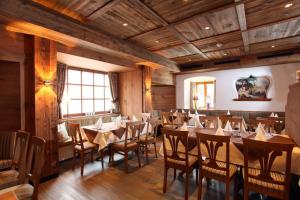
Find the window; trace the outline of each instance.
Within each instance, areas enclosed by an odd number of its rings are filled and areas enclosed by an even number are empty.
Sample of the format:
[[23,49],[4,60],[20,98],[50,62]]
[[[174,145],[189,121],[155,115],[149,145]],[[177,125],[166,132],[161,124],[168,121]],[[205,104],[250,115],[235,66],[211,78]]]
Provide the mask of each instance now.
[[92,71],[83,70],[81,69],[69,68],[67,71],[66,83],[64,93],[62,105],[62,112],[65,117],[72,116],[80,115],[84,115],[87,113],[99,113],[108,112],[111,108],[111,95],[109,82],[108,75],[103,73]]
[[214,81],[211,81],[207,82],[192,82],[191,85],[191,95],[192,93],[191,100],[191,106],[194,110],[195,106],[198,108],[212,108],[214,107],[215,99],[215,83]]

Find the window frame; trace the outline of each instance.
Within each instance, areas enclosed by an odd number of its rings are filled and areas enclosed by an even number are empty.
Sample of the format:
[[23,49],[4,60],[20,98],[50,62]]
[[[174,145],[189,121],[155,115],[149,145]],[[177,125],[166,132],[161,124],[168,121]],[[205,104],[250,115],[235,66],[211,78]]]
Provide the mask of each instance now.
[[[105,76],[109,73],[100,71],[82,68],[70,66],[68,66],[66,70],[66,74],[65,89],[68,93],[69,91],[69,86],[72,85],[76,86],[80,86],[80,91],[81,93],[80,98],[70,98],[70,100],[80,100],[81,104],[81,113],[75,113],[69,114],[69,101],[66,105],[67,114],[63,114],[63,118],[75,117],[80,116],[85,116],[85,112],[83,112],[83,101],[86,100],[92,100],[93,102],[93,113],[98,114],[105,114],[111,112],[105,110],[106,106],[105,101],[110,100],[112,99],[105,98],[106,90],[108,89],[110,93],[110,85],[106,85],[105,82]],[[69,70],[79,71],[80,73],[80,84],[76,83],[69,83],[69,78],[68,80],[69,74]],[[93,84],[83,84],[82,81],[82,73],[85,72],[93,73]],[[93,87],[93,97],[91,98],[83,98],[83,88],[84,86],[88,86]],[[104,85],[95,85],[95,74],[100,74],[104,75]],[[95,111],[95,101],[97,100],[102,100],[104,101],[104,111]],[[96,87],[103,88],[104,94],[103,98],[95,98],[95,88],[98,88]]]
[[[215,80],[213,81],[209,81],[193,82],[195,85],[196,89],[196,93],[198,93],[198,89],[197,89],[198,87],[196,86],[200,85],[204,85],[204,105],[206,106],[202,107],[199,106],[197,109],[208,109],[207,106],[207,85],[209,84],[213,84],[214,88],[214,98],[212,99],[214,107],[213,105],[213,107],[210,105],[209,109],[213,109],[215,108],[216,100],[216,82]],[[191,103],[189,104],[192,106],[190,106],[193,110],[194,101],[193,103],[194,99],[193,101],[194,94],[192,90],[192,89],[191,90],[192,92],[190,96]],[[192,83],[191,84],[191,88],[192,88]]]

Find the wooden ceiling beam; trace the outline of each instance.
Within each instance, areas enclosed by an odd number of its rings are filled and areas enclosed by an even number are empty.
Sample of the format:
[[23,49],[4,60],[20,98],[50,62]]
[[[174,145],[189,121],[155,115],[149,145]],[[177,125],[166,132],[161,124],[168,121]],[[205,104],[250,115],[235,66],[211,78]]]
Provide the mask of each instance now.
[[53,34],[52,38],[48,38],[56,41],[55,33],[69,41],[75,45],[110,55],[114,55],[118,57],[135,60],[139,62],[148,62],[155,63],[161,66],[166,67],[173,71],[180,71],[176,63],[141,47],[131,42],[120,39],[92,29],[80,23],[76,23],[73,21],[58,15],[46,11],[38,7],[36,7],[30,4],[23,4],[23,2],[18,0],[2,0],[0,3],[0,13],[7,21],[7,25],[11,27],[16,26],[22,27],[23,25],[32,26],[32,34],[38,34],[41,29],[51,31]]
[[[236,10],[240,27],[243,41],[244,45],[245,53],[248,54],[250,53],[249,40],[247,29],[246,17],[245,12],[245,7],[243,3],[241,4],[236,5]],[[236,0],[237,2],[241,0]]]
[[100,17],[106,13],[106,12],[110,11],[113,7],[121,2],[121,0],[113,0],[109,2],[103,6],[97,9],[92,13],[85,18],[86,23],[87,22],[92,21]]
[[192,43],[185,38],[180,32],[178,32],[172,24],[170,24],[163,18],[151,8],[141,1],[139,0],[131,0],[134,2],[138,5],[142,7],[145,11],[146,10],[153,16],[161,22],[164,27],[168,28],[168,30],[178,37],[178,38],[186,44],[192,45],[191,46],[195,52],[196,52],[200,55],[205,59],[208,59],[208,57],[199,49]]

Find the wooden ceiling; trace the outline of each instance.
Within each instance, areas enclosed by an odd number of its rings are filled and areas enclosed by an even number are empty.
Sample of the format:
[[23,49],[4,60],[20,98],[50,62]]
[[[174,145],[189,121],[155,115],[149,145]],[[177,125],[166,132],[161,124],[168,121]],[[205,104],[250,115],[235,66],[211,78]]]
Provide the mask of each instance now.
[[241,57],[250,54],[256,54],[281,51],[291,49],[300,49],[300,0],[179,0],[54,0],[50,1],[46,0],[27,0],[28,3],[38,4],[60,13],[92,28],[115,36],[125,40],[133,42],[140,46],[174,61],[179,64],[199,63],[217,60],[227,60],[231,58]]

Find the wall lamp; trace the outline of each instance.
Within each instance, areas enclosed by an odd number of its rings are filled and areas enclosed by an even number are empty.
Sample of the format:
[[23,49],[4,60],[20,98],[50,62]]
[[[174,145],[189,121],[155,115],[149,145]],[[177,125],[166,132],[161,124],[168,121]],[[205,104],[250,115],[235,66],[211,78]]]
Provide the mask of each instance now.
[[44,80],[43,83],[43,85],[47,87],[51,85],[52,85],[52,81],[50,80]]

